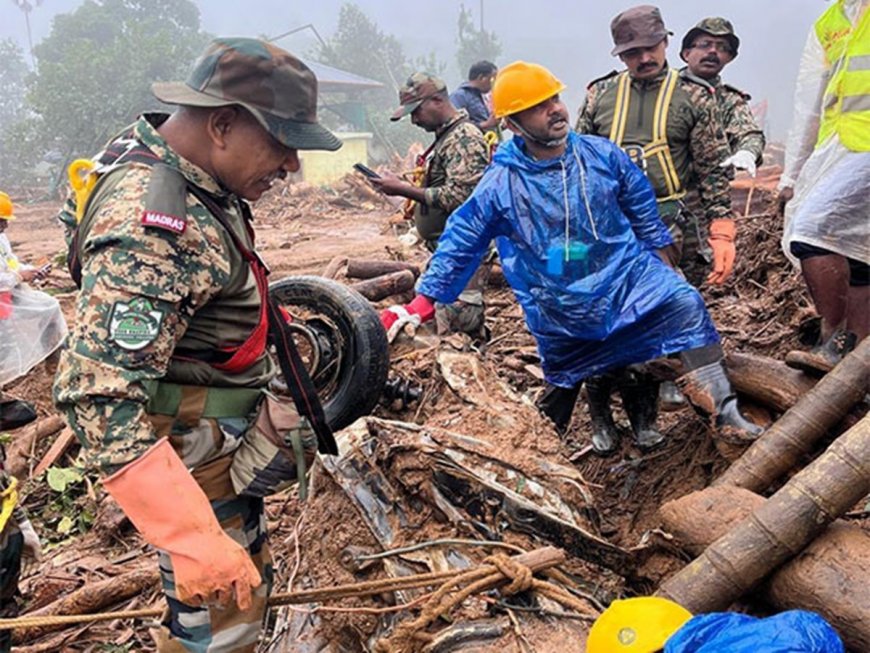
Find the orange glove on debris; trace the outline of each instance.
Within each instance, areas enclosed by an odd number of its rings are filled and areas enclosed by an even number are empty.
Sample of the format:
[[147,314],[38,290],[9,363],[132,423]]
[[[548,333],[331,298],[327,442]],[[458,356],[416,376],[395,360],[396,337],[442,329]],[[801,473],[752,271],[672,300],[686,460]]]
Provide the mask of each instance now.
[[193,605],[210,604],[225,605],[234,597],[240,610],[247,611],[252,605],[251,590],[262,583],[261,577],[248,552],[223,531],[206,496],[165,437],[143,455],[104,480],[104,485],[148,543],[168,553],[172,563],[178,600]]
[[736,233],[736,229],[734,221],[730,219],[714,219],[710,226],[710,235],[708,242],[713,251],[713,270],[707,277],[707,283],[722,284],[729,277],[733,269],[736,253],[734,241]]

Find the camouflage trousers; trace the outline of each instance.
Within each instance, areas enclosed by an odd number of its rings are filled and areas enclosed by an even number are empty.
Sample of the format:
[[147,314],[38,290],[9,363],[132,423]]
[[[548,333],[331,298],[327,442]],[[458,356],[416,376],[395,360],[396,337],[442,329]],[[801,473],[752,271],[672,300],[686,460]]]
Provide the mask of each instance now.
[[[18,594],[18,584],[20,572],[23,547],[23,537],[14,519],[10,518],[0,535],[0,618],[15,618],[18,614],[19,608],[16,598]],[[0,653],[9,653],[11,646],[12,630],[0,630]]]
[[712,251],[707,242],[707,227],[702,223],[700,205],[696,194],[690,193],[680,202],[664,202],[659,205],[660,214],[674,241],[674,245],[665,249],[670,264],[681,271],[688,282],[695,287],[699,287],[705,280],[709,273],[712,260]]
[[494,249],[484,260],[472,277],[465,289],[456,301],[450,304],[436,303],[435,322],[438,335],[445,335],[451,333],[465,333],[475,338],[484,337],[485,306],[483,292],[491,271],[491,265],[494,255]]
[[[210,501],[216,517],[226,533],[247,550],[260,573],[263,583],[253,591],[253,606],[243,613],[233,602],[225,608],[197,607],[178,601],[171,560],[167,554],[159,552],[159,568],[168,606],[161,629],[154,633],[160,653],[254,653],[266,613],[266,605],[273,583],[272,559],[269,553],[262,495],[239,494],[230,469],[240,451],[251,453],[249,436],[255,431],[264,406],[254,390],[252,400],[235,401],[240,393],[211,396],[212,388],[163,384],[156,400],[150,405],[152,423],[159,437],[168,436],[176,451],[188,467]],[[253,459],[269,459],[277,453],[272,446]],[[261,486],[260,479],[248,479],[251,486]]]
[[262,498],[235,495],[228,471],[233,456],[225,456],[194,470],[193,474],[209,498],[215,514],[224,531],[247,550],[260,573],[263,583],[253,591],[251,609],[242,613],[234,603],[222,609],[214,607],[195,607],[179,601],[176,594],[172,565],[169,556],[159,551],[159,565],[162,582],[168,605],[160,631],[156,635],[158,650],[162,653],[253,653],[256,649],[267,609],[267,601],[273,587],[273,574],[272,561],[267,543],[267,532]]

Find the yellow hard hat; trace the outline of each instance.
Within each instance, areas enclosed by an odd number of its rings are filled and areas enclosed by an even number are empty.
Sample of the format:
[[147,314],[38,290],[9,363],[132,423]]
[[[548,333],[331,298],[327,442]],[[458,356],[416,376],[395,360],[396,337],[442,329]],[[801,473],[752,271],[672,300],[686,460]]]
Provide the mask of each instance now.
[[532,107],[546,100],[559,93],[567,87],[553,75],[548,69],[540,65],[521,61],[517,61],[500,69],[492,88],[492,98],[495,117],[500,118],[511,115]]
[[660,597],[640,597],[614,601],[597,619],[590,630],[587,642],[586,653],[653,653],[664,648],[665,642],[693,616],[690,612],[676,603]]
[[0,191],[0,219],[9,221],[14,220],[12,201],[7,193]]

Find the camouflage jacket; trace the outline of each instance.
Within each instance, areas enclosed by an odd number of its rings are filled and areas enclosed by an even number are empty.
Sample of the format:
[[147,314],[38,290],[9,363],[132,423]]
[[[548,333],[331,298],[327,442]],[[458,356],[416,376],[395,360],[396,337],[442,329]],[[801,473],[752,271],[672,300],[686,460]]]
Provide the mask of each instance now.
[[764,133],[756,122],[751,110],[749,103],[751,96],[730,85],[723,83],[719,76],[707,81],[714,86],[720,112],[720,116],[732,153],[742,149],[755,154],[757,165],[762,163],[765,140]]
[[[684,190],[697,190],[700,199],[704,223],[714,219],[731,217],[730,172],[718,165],[731,154],[720,120],[713,88],[707,84],[680,76],[668,108],[665,134],[677,176]],[[585,101],[579,112],[576,129],[580,133],[608,137],[613,123],[619,75],[616,70],[589,84]],[[660,75],[650,80],[631,80],[626,128],[621,145],[632,144],[642,146],[649,144],[652,139],[653,111],[659,91],[668,70],[667,66]],[[663,170],[650,158],[647,174],[658,198],[669,197]]]
[[456,117],[436,132],[436,142],[428,161],[424,182],[426,206],[439,209],[449,215],[465,201],[475,188],[489,162],[489,149],[479,128],[468,120],[468,113],[463,109],[458,111]]
[[[197,386],[261,387],[272,377],[272,362],[266,354],[240,374],[219,371],[192,355],[237,345],[248,336],[259,320],[260,298],[254,275],[226,231],[199,200],[182,188],[162,193],[157,181],[162,166],[131,162],[102,172],[79,228],[79,248],[83,281],[75,306],[75,322],[60,360],[53,399],[82,443],[89,463],[108,473],[128,463],[146,451],[158,439],[145,409],[158,381]],[[145,145],[162,165],[179,171],[184,181],[208,192],[224,210],[236,233],[252,247],[244,222],[240,199],[227,191],[209,174],[172,151],[156,129],[166,118],[165,114],[144,115],[120,139]],[[167,201],[178,207],[155,215],[154,206]],[[67,221],[75,212],[74,200],[70,200],[60,218]],[[176,356],[181,349],[191,356]]]

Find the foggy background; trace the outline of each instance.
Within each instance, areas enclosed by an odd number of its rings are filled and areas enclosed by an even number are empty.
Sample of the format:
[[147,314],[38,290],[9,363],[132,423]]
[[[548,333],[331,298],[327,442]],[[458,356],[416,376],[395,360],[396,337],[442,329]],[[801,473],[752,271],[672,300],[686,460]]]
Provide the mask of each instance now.
[[[395,35],[410,57],[432,53],[447,64],[446,80],[451,90],[463,79],[455,62],[457,19],[461,4],[473,12],[475,25],[479,27],[481,6],[485,30],[495,31],[504,49],[498,66],[520,58],[549,66],[569,87],[564,96],[574,119],[587,82],[621,66],[619,60],[608,55],[612,45],[609,30],[610,18],[635,3],[552,0],[521,2],[517,0],[443,0],[426,4],[404,0],[360,0],[357,4],[385,33]],[[799,57],[809,29],[828,4],[819,0],[661,0],[658,4],[669,29],[674,33],[669,48],[670,65],[680,67],[679,44],[686,31],[702,17],[719,14],[731,20],[741,41],[739,56],[723,72],[723,79],[751,94],[754,100],[769,99],[768,138],[784,140],[791,117],[791,99]],[[202,28],[217,35],[274,36],[311,22],[325,40],[334,32],[342,0],[291,1],[279,0],[198,0]],[[84,0],[45,0],[29,13],[34,45],[50,33],[52,16],[77,9]],[[24,14],[11,2],[0,0],[0,39],[12,37],[28,52]],[[285,49],[305,56],[318,44],[310,29],[276,41]]]

